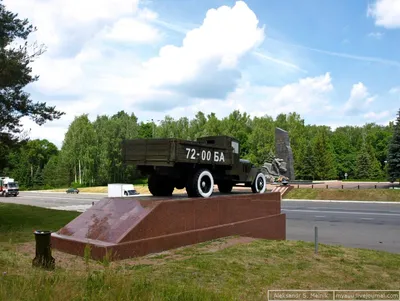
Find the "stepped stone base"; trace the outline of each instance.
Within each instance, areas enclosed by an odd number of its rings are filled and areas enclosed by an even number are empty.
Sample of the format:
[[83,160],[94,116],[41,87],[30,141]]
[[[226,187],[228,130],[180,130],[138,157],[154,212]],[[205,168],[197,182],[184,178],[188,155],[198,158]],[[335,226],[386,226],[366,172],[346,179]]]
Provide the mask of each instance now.
[[280,186],[274,187],[271,192],[277,192],[281,194],[281,197],[285,196],[287,193],[293,189],[295,188],[291,185],[287,185],[287,186],[282,185]]
[[58,231],[52,234],[52,248],[74,255],[84,256],[85,247],[90,246],[92,259],[100,260],[108,255],[109,260],[116,260],[147,255],[183,246],[234,235],[276,240],[286,240],[286,215],[281,213],[281,194],[277,192],[261,194],[233,194],[216,196],[209,198],[189,198],[147,199],[138,197],[126,198],[104,198]]

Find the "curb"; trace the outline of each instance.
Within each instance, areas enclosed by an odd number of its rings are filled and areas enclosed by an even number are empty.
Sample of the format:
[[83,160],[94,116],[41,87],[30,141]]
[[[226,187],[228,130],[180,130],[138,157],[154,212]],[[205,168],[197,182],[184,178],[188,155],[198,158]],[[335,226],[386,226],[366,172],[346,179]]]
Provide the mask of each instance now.
[[347,200],[317,200],[299,199],[282,199],[282,201],[289,202],[287,201],[296,202],[309,202],[336,203],[353,203],[372,204],[391,204],[400,205],[400,201],[394,201],[390,202],[386,201],[367,201]]
[[[32,193],[43,193],[60,194],[66,194],[66,192],[54,191],[23,191],[21,192]],[[78,196],[79,195],[82,194],[86,194],[103,195],[107,195],[107,193],[101,193],[85,192],[79,192]]]

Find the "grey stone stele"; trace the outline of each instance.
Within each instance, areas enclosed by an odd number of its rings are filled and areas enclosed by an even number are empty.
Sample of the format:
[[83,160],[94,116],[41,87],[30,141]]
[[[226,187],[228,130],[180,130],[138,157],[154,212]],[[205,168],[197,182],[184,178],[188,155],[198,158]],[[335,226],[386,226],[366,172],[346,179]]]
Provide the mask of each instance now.
[[288,132],[282,129],[277,127],[275,130],[275,145],[276,151],[275,149],[276,155],[277,157],[283,159],[283,161],[287,164],[286,168],[286,172],[282,175],[286,177],[290,180],[295,180],[294,168],[294,164],[293,153],[290,144],[290,140]]

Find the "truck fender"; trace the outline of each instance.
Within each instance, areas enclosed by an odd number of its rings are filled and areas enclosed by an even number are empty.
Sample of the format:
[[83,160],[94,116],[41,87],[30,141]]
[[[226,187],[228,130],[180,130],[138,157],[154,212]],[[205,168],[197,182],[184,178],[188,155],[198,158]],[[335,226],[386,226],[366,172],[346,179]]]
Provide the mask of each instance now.
[[258,174],[259,173],[261,172],[262,173],[261,169],[257,168],[251,168],[251,169],[248,175],[248,182],[250,182],[252,186],[254,184],[254,180],[255,181]]

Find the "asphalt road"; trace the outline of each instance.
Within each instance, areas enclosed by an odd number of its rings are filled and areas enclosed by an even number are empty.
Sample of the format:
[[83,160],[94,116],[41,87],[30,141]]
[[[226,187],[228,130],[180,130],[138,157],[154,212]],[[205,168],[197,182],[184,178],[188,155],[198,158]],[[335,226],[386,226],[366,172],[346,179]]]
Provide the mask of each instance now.
[[389,252],[400,253],[400,204],[396,203],[392,204],[366,203],[309,202],[297,201],[284,201],[282,205],[282,210],[287,216],[287,240],[295,240],[314,241],[314,227],[317,226],[318,230],[318,239],[320,243],[339,245],[343,245],[348,247],[363,248],[387,251]]
[[[282,205],[282,211],[287,215],[287,240],[294,240],[314,241],[314,227],[318,226],[318,238],[320,243],[340,245],[352,247],[382,250],[391,252],[400,253],[400,203],[387,204],[383,203],[326,202],[283,200]],[[84,211],[106,195],[102,194],[82,194],[74,195],[63,193],[47,193],[21,192],[18,197],[0,198],[0,202],[4,202],[31,205],[55,209]],[[185,194],[179,197],[186,197]]]

